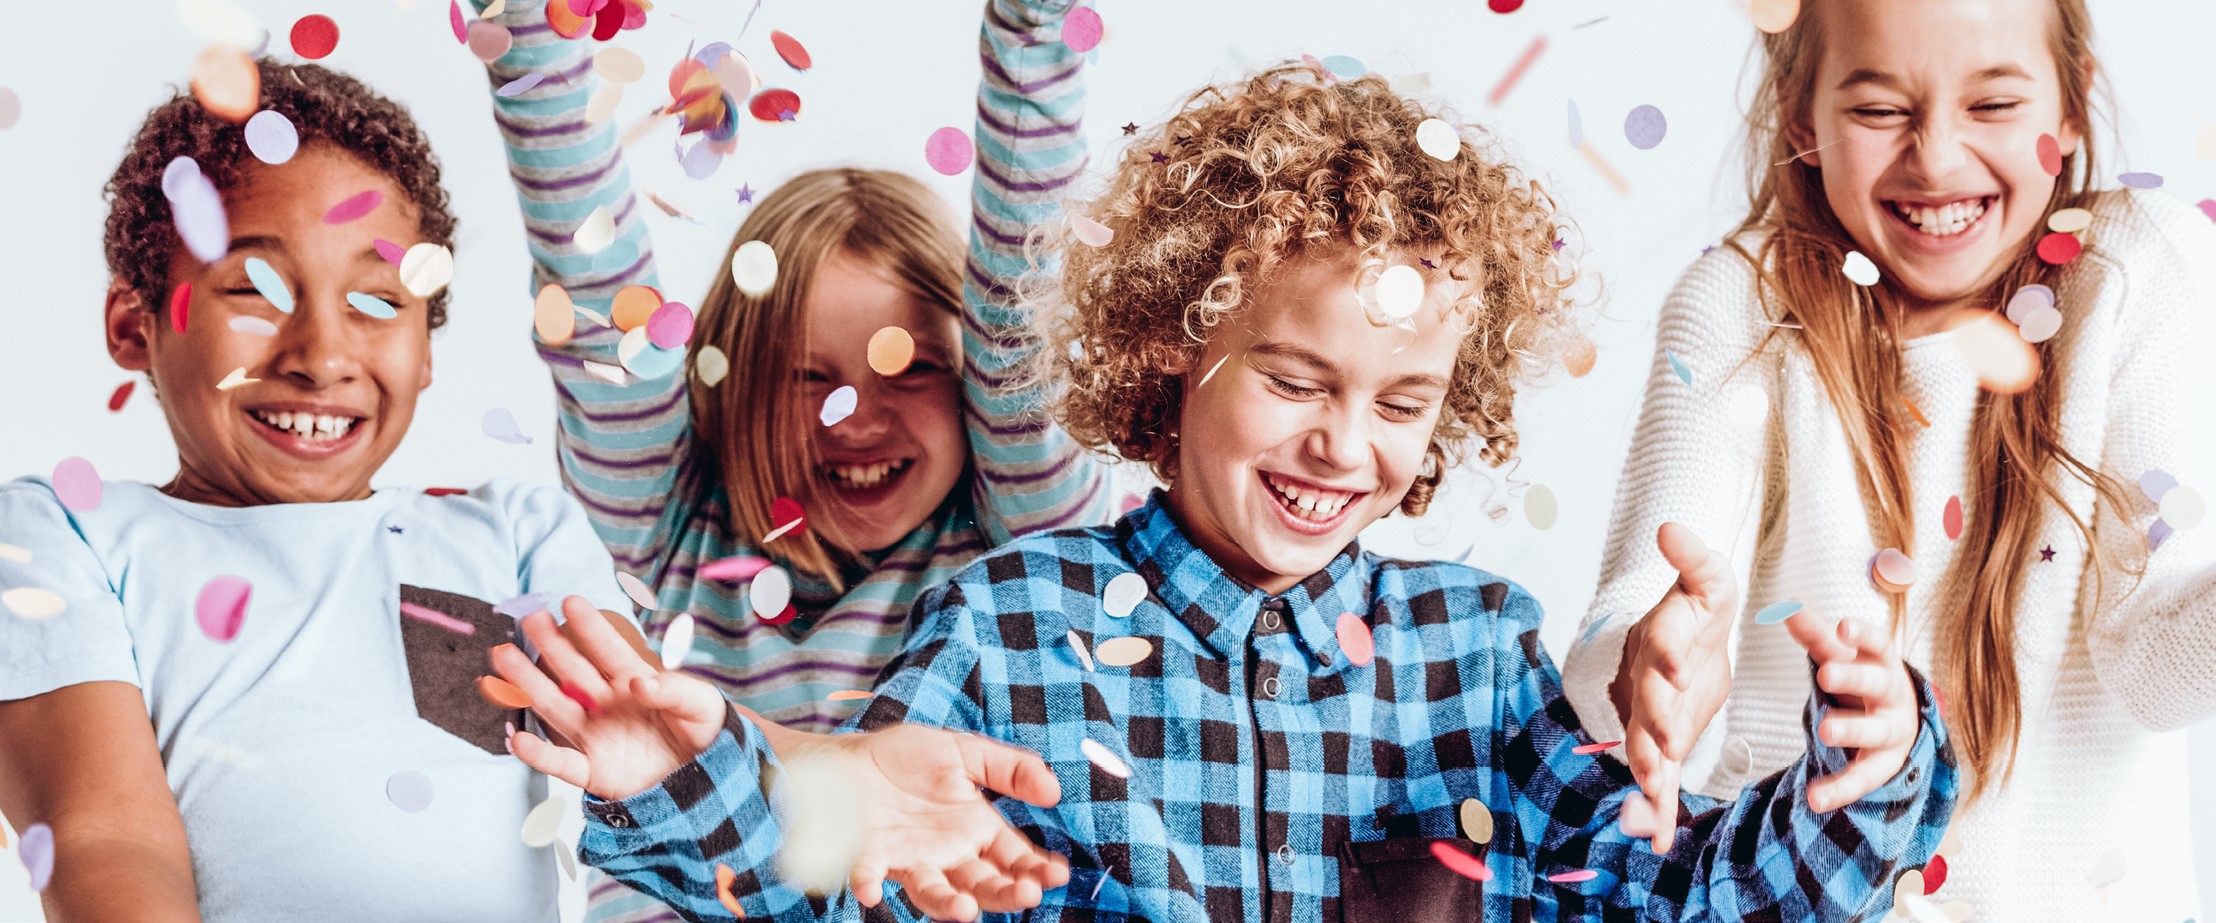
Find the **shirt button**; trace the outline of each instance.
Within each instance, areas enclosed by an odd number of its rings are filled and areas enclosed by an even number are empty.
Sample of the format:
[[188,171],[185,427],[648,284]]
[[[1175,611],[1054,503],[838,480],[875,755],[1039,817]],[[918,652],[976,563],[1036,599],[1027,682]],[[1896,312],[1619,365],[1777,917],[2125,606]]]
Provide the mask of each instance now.
[[1281,684],[1276,676],[1266,677],[1262,684],[1262,692],[1268,698],[1275,700],[1281,691]]
[[1281,844],[1275,851],[1275,856],[1279,863],[1285,865],[1291,865],[1293,861],[1293,852],[1289,844]]
[[606,821],[610,826],[618,828],[626,828],[632,825],[631,819],[625,814],[619,813],[615,813],[607,816]]
[[1273,609],[1265,609],[1262,615],[1262,623],[1265,630],[1274,631],[1279,629],[1282,624],[1280,617],[1277,611]]

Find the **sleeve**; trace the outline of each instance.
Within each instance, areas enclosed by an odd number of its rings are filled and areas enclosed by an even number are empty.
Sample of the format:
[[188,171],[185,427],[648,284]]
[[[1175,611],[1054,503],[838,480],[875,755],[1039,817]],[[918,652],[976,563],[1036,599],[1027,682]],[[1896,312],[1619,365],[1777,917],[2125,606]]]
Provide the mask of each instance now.
[[[1722,247],[1690,267],[1662,308],[1642,407],[1619,481],[1594,599],[1563,664],[1563,682],[1570,702],[1596,738],[1623,739],[1622,721],[1607,691],[1618,671],[1628,630],[1675,584],[1677,573],[1661,555],[1654,537],[1662,523],[1674,521],[1689,527],[1702,541],[1728,555],[1741,589],[1749,584],[1755,559],[1768,469],[1775,436],[1776,378],[1767,362],[1752,359],[1765,329],[1756,318],[1753,268],[1741,254]],[[1758,425],[1749,425],[1756,408],[1763,410]]]
[[0,681],[0,701],[23,699],[75,684],[111,680],[141,685],[131,637],[120,598],[106,566],[88,545],[44,478],[27,478],[0,485],[0,611]]
[[[586,796],[586,826],[580,845],[583,860],[677,910],[689,920],[728,920],[732,912],[719,896],[719,865],[730,868],[729,892],[746,919],[805,921],[857,918],[861,911],[848,890],[813,898],[777,879],[776,856],[787,836],[773,805],[780,761],[756,728],[733,712],[722,735],[693,762],[675,772],[656,788],[616,803]],[[855,734],[905,722],[969,731],[982,731],[983,705],[976,682],[978,657],[974,645],[960,641],[968,617],[951,588],[941,587],[917,603],[925,617],[903,653],[886,666],[873,699],[840,730]],[[884,901],[873,914],[910,922],[923,920],[889,882]]]
[[[576,307],[609,319],[616,294],[630,285],[658,286],[647,227],[624,160],[614,120],[588,121],[585,110],[596,93],[623,89],[604,84],[593,68],[596,43],[587,38],[564,40],[547,25],[543,0],[512,0],[498,20],[514,34],[512,50],[488,66],[496,122],[505,146],[534,266],[531,295],[549,283],[561,286]],[[636,569],[658,558],[670,531],[662,527],[671,494],[689,460],[692,431],[681,355],[646,344],[649,361],[628,364],[653,374],[631,374],[617,354],[623,332],[580,315],[574,338],[552,346],[533,333],[533,343],[552,373],[558,406],[557,451],[564,484],[584,505],[596,530],[623,566]],[[576,241],[581,227],[603,210],[613,222],[613,240],[595,251]],[[498,89],[535,75],[539,83],[505,96]]]
[[1028,273],[1050,275],[1058,269],[1058,254],[1025,252],[1032,231],[1060,223],[1064,200],[1083,173],[1088,157],[1081,123],[1086,101],[1082,56],[1060,41],[1061,21],[1073,0],[990,0],[985,10],[980,44],[983,76],[978,91],[972,218],[965,282],[964,375],[970,445],[977,469],[976,506],[994,546],[1031,531],[1096,524],[1109,518],[1111,499],[1105,465],[1046,418],[1045,383],[1023,373],[1040,344],[1019,301],[1019,281]]
[[615,579],[613,563],[604,545],[593,531],[584,510],[573,497],[550,485],[524,485],[498,480],[484,488],[503,509],[515,544],[519,584],[524,594],[545,594],[557,600],[568,595],[582,595],[600,609],[630,615],[634,606]]
[[[1824,815],[1808,809],[1807,783],[1845,768],[1847,753],[1821,745],[1814,732],[1831,707],[1828,696],[1814,691],[1806,715],[1807,754],[1791,766],[1742,790],[1733,801],[1683,795],[1677,840],[1666,857],[1618,829],[1626,799],[1638,789],[1621,763],[1574,752],[1590,740],[1563,696],[1553,664],[1538,641],[1538,605],[1520,590],[1511,595],[1500,618],[1493,679],[1499,763],[1507,768],[1520,854],[1537,889],[1551,889],[1563,919],[1594,919],[1636,912],[1640,919],[1846,921],[1880,918],[1891,905],[1892,883],[1899,874],[1922,865],[1935,853],[1955,806],[1957,766],[1929,686],[1914,672],[1922,724],[1908,760],[1894,778],[1856,803]],[[1596,874],[1589,880],[1556,884],[1548,878],[1582,870]]]
[[[2159,470],[2204,498],[2216,498],[2216,439],[2210,439],[2206,401],[2216,390],[2216,365],[2207,361],[2216,339],[2216,227],[2187,205],[2163,197],[2143,194],[2132,204],[2159,236],[2154,252],[2124,270],[2126,286],[2113,327],[2122,342],[2108,377],[2107,416],[2099,468],[2123,484],[2131,509],[2096,500],[2093,529],[2102,555],[2082,582],[2079,612],[2090,613],[2088,647],[2099,679],[2139,720],[2155,730],[2176,730],[2216,714],[2216,522],[2180,528],[2159,520],[2160,511],[2141,478]],[[2163,536],[2158,544],[2150,542],[2150,530]]]

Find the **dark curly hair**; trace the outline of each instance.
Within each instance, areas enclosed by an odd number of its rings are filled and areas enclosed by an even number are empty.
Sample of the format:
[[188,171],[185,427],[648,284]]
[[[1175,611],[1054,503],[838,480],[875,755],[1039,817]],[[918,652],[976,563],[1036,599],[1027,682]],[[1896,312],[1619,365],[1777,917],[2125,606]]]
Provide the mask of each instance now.
[[1047,343],[1032,371],[1054,389],[1053,414],[1077,442],[1147,464],[1166,482],[1175,479],[1176,422],[1182,408],[1182,372],[1195,371],[1209,329],[1245,308],[1247,289],[1293,258],[1352,248],[1372,279],[1390,253],[1435,254],[1439,274],[1468,286],[1450,313],[1463,337],[1451,384],[1420,475],[1400,506],[1409,515],[1422,515],[1445,472],[1472,452],[1494,467],[1513,459],[1518,442],[1512,411],[1518,384],[1578,340],[1572,313],[1579,274],[1557,243],[1573,230],[1543,189],[1509,163],[1475,126],[1453,126],[1457,155],[1445,162],[1424,153],[1417,140],[1419,125],[1436,115],[1374,74],[1340,83],[1298,64],[1281,66],[1193,94],[1164,125],[1140,133],[1122,153],[1090,216],[1115,231],[1106,247],[1071,245],[1072,230],[1033,242],[1066,252],[1058,292],[1029,292],[1043,303],[1034,332]]
[[[180,243],[161,184],[165,169],[175,157],[190,156],[217,189],[229,189],[253,160],[240,126],[206,111],[187,90],[150,110],[106,187],[110,210],[103,239],[108,270],[156,311],[167,310],[166,284],[171,255]],[[295,125],[302,147],[321,142],[337,146],[393,181],[418,214],[420,241],[451,247],[456,222],[440,180],[440,168],[426,138],[406,110],[352,77],[314,64],[282,64],[263,59],[256,62],[260,77],[260,108],[280,112]],[[445,323],[447,292],[442,290],[428,299],[429,327],[436,329]],[[395,241],[405,247],[419,241]]]

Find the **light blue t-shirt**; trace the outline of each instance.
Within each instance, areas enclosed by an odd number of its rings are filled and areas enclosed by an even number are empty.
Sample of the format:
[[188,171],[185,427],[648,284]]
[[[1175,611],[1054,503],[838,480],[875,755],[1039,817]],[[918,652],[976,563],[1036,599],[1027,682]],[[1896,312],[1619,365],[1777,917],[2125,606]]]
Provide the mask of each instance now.
[[[605,610],[631,613],[607,553],[575,501],[556,488],[498,481],[460,495],[389,489],[357,502],[224,508],[183,502],[141,483],[107,482],[97,509],[66,510],[44,478],[0,483],[0,546],[0,590],[41,587],[62,597],[66,610],[36,619],[0,606],[0,702],[80,683],[116,679],[141,688],[190,843],[202,914],[207,921],[555,921],[559,874],[553,848],[527,848],[518,834],[529,808],[546,796],[546,781],[504,750],[504,725],[523,714],[484,701],[473,682],[491,671],[485,650],[516,636],[514,620],[492,607],[526,594],[583,595]],[[243,577],[252,589],[234,637],[219,643],[196,615],[196,601],[213,579]],[[36,613],[39,593],[3,597]]]

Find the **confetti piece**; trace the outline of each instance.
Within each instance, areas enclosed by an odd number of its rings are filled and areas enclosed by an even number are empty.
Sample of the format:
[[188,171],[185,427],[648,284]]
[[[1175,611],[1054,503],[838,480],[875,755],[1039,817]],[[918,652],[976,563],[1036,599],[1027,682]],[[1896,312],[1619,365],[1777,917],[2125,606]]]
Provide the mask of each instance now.
[[659,658],[664,669],[675,670],[683,665],[693,645],[696,627],[694,617],[688,613],[681,613],[665,628],[661,642]]
[[1478,844],[1488,843],[1494,834],[1494,818],[1488,807],[1477,798],[1465,798],[1459,804],[1457,812],[1462,832],[1464,837]]
[[1575,883],[1591,880],[1598,877],[1598,873],[1589,869],[1583,869],[1546,876],[1549,882],[1558,884]]
[[2216,199],[2205,199],[2197,203],[2201,211],[2213,221],[2216,221]]
[[1113,240],[1114,232],[1111,228],[1086,216],[1072,212],[1069,217],[1073,235],[1079,242],[1092,247],[1105,247]]
[[681,349],[689,340],[694,330],[695,317],[689,306],[676,302],[669,302],[662,305],[651,314],[646,323],[648,338],[656,347],[667,350]]
[[1922,871],[1925,881],[1924,895],[1930,896],[1943,886],[1947,876],[1948,866],[1944,857],[1935,855]]
[[968,169],[974,156],[974,145],[968,135],[959,127],[948,126],[937,129],[927,138],[924,151],[927,164],[935,171],[943,175],[957,175]]
[[565,680],[559,686],[559,690],[567,697],[578,704],[588,715],[598,713],[600,709],[600,704],[580,687],[573,683]]
[[1579,148],[1583,146],[1584,139],[1582,122],[1580,112],[1573,98],[1567,105],[1568,129],[1569,144],[1573,148]]
[[1803,610],[1804,604],[1796,600],[1785,600],[1770,604],[1759,611],[1754,618],[1757,625],[1773,625],[1781,623]]
[[1144,578],[1135,573],[1124,572],[1111,579],[1104,589],[1102,597],[1103,611],[1112,618],[1127,618],[1148,595],[1149,588]]
[[568,797],[556,795],[542,800],[529,811],[519,831],[521,840],[527,847],[536,848],[547,846],[555,841],[559,828],[563,821],[573,810]]
[[566,39],[576,39],[585,34],[594,21],[590,15],[573,11],[567,3],[557,2],[550,2],[545,5],[546,18],[549,26],[557,34]]
[[119,412],[123,407],[135,389],[135,379],[123,383],[113,391],[108,401],[108,408],[110,412]]
[[227,643],[235,638],[241,627],[251,595],[251,584],[245,578],[231,575],[220,575],[207,581],[197,595],[194,608],[197,623],[206,636],[219,643]]
[[338,26],[330,17],[318,14],[302,17],[293,24],[289,35],[291,46],[296,54],[307,60],[319,60],[327,56],[334,50],[339,38]]
[[611,47],[597,52],[593,59],[593,70],[607,80],[627,84],[641,79],[645,72],[644,61],[638,54],[627,49]]
[[1401,320],[1412,316],[1422,304],[1425,294],[1425,283],[1421,274],[1412,266],[1402,264],[1387,268],[1378,276],[1374,284],[1374,301],[1381,313],[1394,320]]
[[274,165],[286,163],[294,156],[298,147],[297,129],[286,116],[273,110],[262,110],[247,120],[243,132],[245,141],[251,153],[262,162]]
[[1558,506],[1556,498],[1551,489],[1542,484],[1533,484],[1526,490],[1524,498],[1524,509],[1527,520],[1534,528],[1543,531],[1549,530],[1556,523],[1558,516]]
[[2160,188],[2164,183],[2163,177],[2157,174],[2144,172],[2122,173],[2117,180],[2126,187],[2141,189],[2153,189]]
[[748,592],[750,606],[757,617],[767,619],[782,613],[787,608],[790,601],[792,586],[790,578],[786,571],[773,565],[762,570],[751,581]]
[[770,122],[794,121],[801,110],[801,98],[793,91],[782,89],[765,89],[755,95],[748,105],[750,114],[759,121]]
[[408,813],[417,813],[428,807],[433,799],[433,785],[431,779],[423,773],[411,770],[396,773],[389,777],[386,786],[386,796],[395,806]]
[[293,313],[295,307],[293,297],[283,280],[267,262],[259,258],[250,257],[245,260],[245,271],[250,281],[258,292],[276,308],[286,314]]
[[1617,820],[1617,827],[1625,836],[1637,839],[1652,839],[1659,831],[1659,823],[1654,808],[1641,792],[1634,790],[1626,798],[1620,808]]
[[534,327],[540,339],[548,345],[559,346],[568,342],[574,335],[576,318],[574,305],[565,289],[557,284],[549,283],[542,287],[534,301]]
[[723,381],[728,374],[729,364],[727,355],[714,345],[707,345],[701,347],[694,355],[694,374],[704,386],[713,387]]
[[394,243],[381,239],[373,240],[373,247],[379,256],[395,267],[399,267],[405,256],[405,249]]
[[2055,265],[2065,264],[2076,258],[2082,250],[2082,244],[2075,235],[2060,233],[2049,233],[2042,238],[2036,247],[2037,256],[2045,262]]
[[1665,349],[1665,357],[1672,372],[1685,384],[1689,386],[1692,384],[1692,376],[1688,368],[1675,356],[1674,352]]
[[750,297],[759,298],[767,294],[776,281],[778,266],[777,256],[769,244],[758,239],[742,243],[734,252],[731,261],[731,272],[734,283],[740,291]]
[[218,382],[216,386],[218,391],[228,391],[248,384],[259,383],[260,379],[247,377],[245,367],[239,367],[234,369]]
[[2050,134],[2042,134],[2038,136],[2035,149],[2039,164],[2042,170],[2051,176],[2059,176],[2062,170],[2062,156],[2057,139]]
[[495,90],[495,95],[504,98],[510,98],[518,96],[537,86],[549,76],[543,72],[532,72],[507,83]]
[[1507,14],[1512,13],[1521,8],[1525,0],[1488,0],[1488,7],[1497,14]]
[[912,364],[915,348],[913,337],[903,328],[898,326],[885,326],[874,332],[867,345],[867,362],[877,374],[887,377],[898,376]]
[[1589,755],[1605,751],[1621,745],[1621,741],[1608,741],[1587,744],[1574,747],[1572,752],[1579,755]]
[[725,158],[713,141],[703,141],[681,151],[678,158],[688,178],[699,180],[711,177],[719,168]]
[[598,124],[609,119],[620,104],[625,91],[625,84],[609,82],[599,87],[588,101],[584,115],[585,121],[589,124]]
[[764,537],[764,542],[772,541],[792,530],[801,527],[806,521],[803,509],[798,501],[790,497],[778,497],[773,500],[770,509],[770,518],[774,527],[772,532]]
[[1356,666],[1367,666],[1374,660],[1375,644],[1371,626],[1359,616],[1352,613],[1343,613],[1338,619],[1336,625],[1336,636],[1342,652]]
[[590,212],[573,233],[571,242],[583,253],[595,253],[603,249],[613,242],[616,232],[613,216],[603,204]]
[[29,550],[12,544],[0,543],[0,558],[26,564],[31,562],[33,556]]
[[1427,118],[1418,125],[1415,132],[1415,141],[1420,150],[1428,156],[1440,161],[1452,161],[1461,150],[1461,139],[1452,126],[1438,118]]
[[1666,134],[1667,122],[1660,109],[1652,105],[1642,105],[1633,109],[1627,114],[1624,124],[1625,138],[1636,148],[1642,150],[1652,149],[1661,143]]
[[1993,312],[1972,308],[1959,311],[1947,320],[1946,329],[1954,331],[1952,342],[1957,352],[1986,390],[2002,395],[2018,393],[2029,387],[2038,375],[2040,365],[2036,352],[2004,318]]
[[1153,645],[1144,638],[1132,637],[1119,637],[1100,642],[1094,654],[1100,664],[1111,667],[1130,667],[1143,661],[1153,653]]
[[612,300],[610,314],[615,327],[626,332],[645,324],[663,303],[659,292],[654,288],[643,285],[630,285],[620,290]]
[[0,130],[5,130],[11,128],[19,122],[21,114],[21,105],[20,96],[12,89],[0,86]]
[[482,698],[493,705],[508,709],[522,709],[531,707],[531,702],[527,694],[518,687],[502,678],[488,675],[478,677],[476,681],[477,690]]
[[1592,167],[1620,194],[1628,195],[1630,190],[1627,181],[1611,167],[1595,147],[1589,144],[1581,144],[1578,149]]
[[1098,12],[1090,7],[1078,7],[1068,11],[1064,18],[1061,36],[1063,43],[1071,50],[1080,54],[1088,52],[1097,47],[1104,35],[1104,24]]
[[2112,848],[2099,855],[2086,875],[2086,879],[2093,887],[2098,888],[2114,884],[2124,878],[2127,872],[2126,858],[2121,849]]
[[1087,737],[1081,741],[1080,748],[1089,761],[1102,771],[1119,779],[1128,779],[1131,775],[1131,770],[1128,764],[1107,746]]
[[322,217],[322,223],[329,225],[342,224],[354,221],[367,215],[373,211],[381,204],[382,196],[378,190],[366,190],[348,198],[332,206]]
[[2061,233],[2075,233],[2089,228],[2094,216],[2088,209],[2072,207],[2058,210],[2049,215],[2047,225],[2050,231]]
[[442,245],[426,242],[409,246],[398,269],[403,286],[418,297],[430,298],[451,282],[455,266],[452,252]]
[[1506,73],[1495,85],[1488,96],[1488,105],[1499,106],[1546,48],[1547,43],[1544,34],[1535,37]]
[[1233,355],[1228,354],[1220,359],[1209,370],[1195,387],[1204,386]]
[[823,425],[827,427],[833,426],[851,416],[857,408],[858,392],[851,386],[842,386],[830,392],[823,403],[818,417]]
[[2148,546],[2150,551],[2156,550],[2174,531],[2168,523],[2158,518],[2150,525],[2147,535]]
[[2042,306],[2033,309],[2027,313],[2019,324],[2019,333],[2026,342],[2036,344],[2050,339],[2059,331],[2064,319],[2062,314],[2054,308]]
[[2164,471],[2157,469],[2151,469],[2141,475],[2138,482],[2143,494],[2153,503],[2159,504],[2164,494],[2178,484],[2175,477]]
[[171,206],[173,223],[181,239],[193,255],[205,263],[221,259],[228,251],[230,238],[227,218],[220,193],[191,159],[182,157],[172,161],[164,176],[164,186]]
[[1759,30],[1768,34],[1776,34],[1784,31],[1792,25],[1800,13],[1801,0],[1753,0],[1750,10],[1750,18]]
[[[1482,860],[1447,841],[1441,840],[1432,842],[1430,849],[1435,858],[1448,869],[1464,877],[1481,882],[1490,881],[1492,873]],[[1497,12],[1503,0],[1492,0]],[[1522,0],[1511,0],[1518,3]]]
[[1943,509],[1942,518],[1944,533],[1949,540],[1958,540],[1964,528],[1964,515],[1961,499],[1958,495],[1949,497]]
[[2026,313],[2037,308],[2053,308],[2055,304],[2055,296],[2052,290],[2046,286],[2038,284],[2032,284],[2019,289],[2011,297],[2005,308],[2005,316],[2012,323],[2021,324]]
[[92,464],[81,457],[69,457],[58,463],[51,474],[51,488],[64,507],[72,512],[83,513],[95,511],[101,506],[104,484]]
[[264,318],[248,315],[240,315],[230,319],[226,325],[233,331],[250,335],[267,336],[275,336],[278,332],[278,327],[272,322]]
[[499,23],[480,19],[468,23],[465,32],[465,42],[472,55],[482,62],[489,64],[496,61],[506,54],[513,47],[513,35],[507,27]]
[[1727,415],[1734,428],[1741,433],[1755,433],[1760,431],[1768,420],[1769,402],[1766,394],[1758,385],[1742,384],[1731,388],[1728,400]]
[[773,30],[770,35],[771,44],[781,59],[795,70],[806,71],[812,67],[812,58],[803,45],[791,35],[783,31]]
[[645,583],[635,576],[619,570],[616,574],[617,582],[626,594],[640,609],[652,610],[657,608],[655,596]]
[[767,559],[749,554],[718,559],[700,567],[697,572],[699,578],[726,582],[745,582],[772,563]]
[[481,431],[488,437],[501,442],[518,445],[531,443],[532,439],[521,431],[516,419],[507,408],[496,407],[486,411],[481,419]]
[[46,823],[33,823],[22,829],[18,848],[18,854],[29,874],[29,882],[33,891],[43,891],[50,882],[54,863],[53,832]]
[[[491,19],[496,18],[506,11],[506,0],[491,0],[478,14],[479,19]],[[414,0],[404,0],[404,3],[412,3]]]
[[171,323],[174,331],[180,335],[186,332],[192,289],[191,284],[188,282],[179,284],[173,291],[169,301],[169,308],[171,315]]
[[2165,492],[2159,504],[2161,519],[2174,529],[2187,529],[2195,527],[2203,521],[2206,513],[2206,504],[2201,494],[2192,487],[2180,485],[2172,488]]
[[1095,666],[1093,658],[1080,636],[1073,630],[1068,630],[1065,636],[1066,641],[1081,664],[1088,672],[1095,672]]
[[195,60],[191,73],[190,84],[194,96],[209,113],[230,122],[243,123],[257,111],[260,97],[259,72],[247,53],[234,47],[215,45],[203,50]]
[[[493,609],[496,613],[513,618],[520,618],[549,608],[554,603],[554,595],[550,593],[536,592],[520,595],[497,604]],[[457,495],[466,492],[456,491]]]
[[1858,286],[1868,287],[1877,284],[1880,279],[1879,269],[1872,261],[1858,251],[1851,251],[1846,255],[1842,268],[1842,273]]
[[851,689],[845,690],[836,690],[827,695],[827,701],[836,702],[847,702],[865,700],[871,698],[873,694],[869,690]]
[[1885,548],[1872,557],[1870,568],[1872,582],[1882,591],[1894,593],[1905,592],[1917,579],[1917,568],[1913,559],[1895,548]]
[[0,592],[0,607],[4,607],[18,616],[29,619],[42,619],[52,617],[66,611],[66,600],[53,590],[36,587],[17,587]]
[[450,26],[458,43],[466,43],[468,38],[467,33],[467,22],[459,6],[459,0],[450,0]]
[[1590,339],[1581,336],[1567,344],[1563,357],[1564,368],[1574,378],[1581,378],[1592,371],[1597,361],[1597,349]]
[[716,869],[716,891],[718,899],[727,911],[740,918],[745,916],[739,901],[731,889],[737,874],[727,864],[718,863]]

